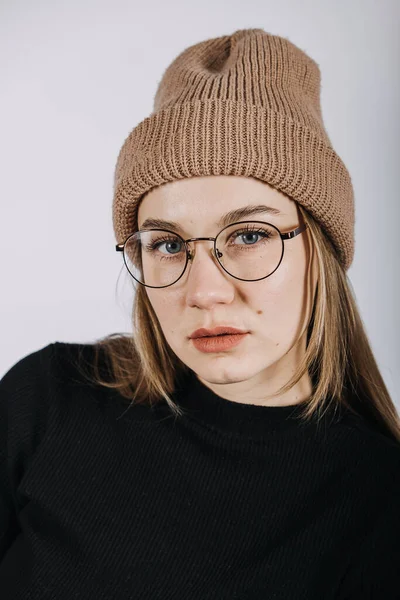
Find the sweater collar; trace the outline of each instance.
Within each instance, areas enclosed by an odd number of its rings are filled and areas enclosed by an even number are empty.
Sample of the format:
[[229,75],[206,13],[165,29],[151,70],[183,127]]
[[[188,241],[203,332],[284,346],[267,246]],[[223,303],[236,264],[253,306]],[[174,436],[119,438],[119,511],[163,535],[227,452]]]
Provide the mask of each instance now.
[[200,381],[193,370],[189,369],[186,373],[181,376],[175,390],[174,399],[177,404],[182,407],[186,416],[204,425],[230,433],[242,434],[250,437],[264,435],[268,432],[277,432],[292,429],[298,430],[308,425],[298,418],[304,404],[280,406],[268,406],[242,403],[225,399],[221,397]]

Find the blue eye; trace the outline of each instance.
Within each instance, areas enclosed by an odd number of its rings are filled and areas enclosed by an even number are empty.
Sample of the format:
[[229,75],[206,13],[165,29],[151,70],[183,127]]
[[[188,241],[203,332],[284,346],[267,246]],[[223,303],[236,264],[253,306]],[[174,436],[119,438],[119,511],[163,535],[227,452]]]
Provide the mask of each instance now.
[[[161,236],[161,237],[151,241],[151,242],[145,245],[145,249],[149,252],[153,252],[160,249],[160,248],[164,243],[168,243],[170,245],[174,245],[182,246],[182,242],[177,238],[176,238],[169,236]],[[180,247],[177,252],[180,252]]]

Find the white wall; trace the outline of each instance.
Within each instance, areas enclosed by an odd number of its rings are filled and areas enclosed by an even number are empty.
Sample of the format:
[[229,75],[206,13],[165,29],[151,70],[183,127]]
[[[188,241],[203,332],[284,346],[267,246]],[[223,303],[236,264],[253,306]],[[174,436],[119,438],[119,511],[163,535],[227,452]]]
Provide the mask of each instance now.
[[198,41],[249,27],[258,27],[288,38],[312,56],[320,66],[322,75],[322,109],[329,137],[351,173],[356,195],[356,256],[349,273],[379,366],[396,404],[400,406],[399,275],[400,214],[397,181],[399,165],[400,47],[400,3],[396,0],[301,0],[239,0],[165,1],[81,0],[57,1],[1,0],[0,5],[0,196],[1,200],[0,233],[1,315],[0,377],[19,358],[53,341],[91,341],[113,331],[130,331],[131,282],[122,268],[122,256],[115,252],[111,216],[113,171],[120,147],[131,129],[151,112],[154,93],[165,67],[186,47]]

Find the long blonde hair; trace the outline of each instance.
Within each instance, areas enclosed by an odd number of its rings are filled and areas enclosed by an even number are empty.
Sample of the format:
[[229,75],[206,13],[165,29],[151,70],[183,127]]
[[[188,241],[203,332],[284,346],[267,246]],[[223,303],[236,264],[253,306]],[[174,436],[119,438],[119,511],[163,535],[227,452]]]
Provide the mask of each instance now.
[[[315,415],[320,417],[327,398],[334,407],[344,406],[353,413],[361,415],[383,435],[400,442],[400,418],[380,373],[361,319],[350,280],[337,258],[334,248],[316,220],[308,212],[298,205],[304,219],[307,223],[316,255],[318,270],[318,280],[311,317],[307,329],[307,344],[303,359],[294,375],[278,392],[284,393],[293,387],[308,370],[313,383],[313,392],[306,402],[300,418],[307,421]],[[171,398],[177,382],[189,369],[169,347],[144,287],[139,285],[134,301],[132,315],[133,335],[113,333],[95,341],[93,363],[87,365],[91,373],[83,368],[84,361],[81,353],[77,366],[91,384],[115,389],[132,404],[152,404],[166,402],[175,416],[182,415],[182,410]]]

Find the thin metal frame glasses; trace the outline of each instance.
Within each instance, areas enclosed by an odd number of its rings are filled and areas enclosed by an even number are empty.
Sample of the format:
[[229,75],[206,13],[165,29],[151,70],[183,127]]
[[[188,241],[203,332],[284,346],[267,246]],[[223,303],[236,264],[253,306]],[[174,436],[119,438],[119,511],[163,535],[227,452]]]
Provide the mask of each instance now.
[[[284,241],[292,239],[306,230],[308,226],[306,222],[293,230],[283,233],[274,225],[264,221],[247,220],[229,224],[220,231],[216,237],[197,237],[185,239],[174,231],[162,228],[158,229],[139,230],[129,235],[124,243],[115,245],[116,251],[123,252],[123,259],[129,274],[141,285],[152,288],[161,289],[175,284],[184,275],[189,261],[194,259],[195,252],[189,249],[188,243],[198,241],[212,241],[214,245],[213,250],[213,254],[218,263],[227,274],[236,279],[247,282],[263,280],[272,275],[279,267],[283,259],[284,253]],[[234,276],[223,266],[219,259],[222,255],[217,247],[217,239],[225,229],[229,228],[235,225],[247,224],[250,223],[257,223],[269,226],[277,231],[281,239],[282,245],[281,257],[275,269],[265,276],[257,279],[245,279]],[[170,233],[174,236],[182,240],[186,248],[186,260],[185,265],[181,274],[175,281],[170,284],[163,286],[153,286],[143,283],[134,276],[129,269],[125,255],[125,245],[132,236],[142,232],[149,232],[152,231],[158,231]]]

